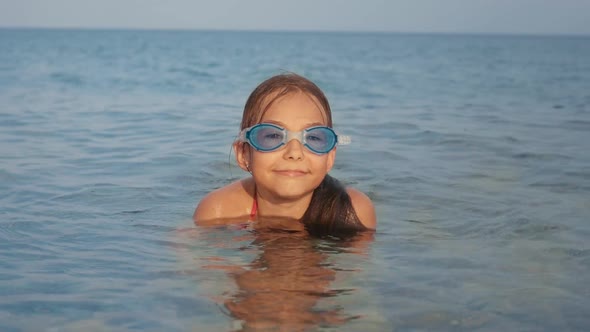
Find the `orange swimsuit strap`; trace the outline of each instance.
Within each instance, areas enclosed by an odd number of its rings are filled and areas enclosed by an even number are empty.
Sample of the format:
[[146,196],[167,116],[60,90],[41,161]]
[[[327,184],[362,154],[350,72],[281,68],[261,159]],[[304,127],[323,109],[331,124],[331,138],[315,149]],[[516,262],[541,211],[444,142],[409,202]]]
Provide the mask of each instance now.
[[256,217],[257,211],[257,202],[256,193],[256,189],[255,187],[254,193],[254,197],[252,206],[250,214],[250,219],[254,219]]

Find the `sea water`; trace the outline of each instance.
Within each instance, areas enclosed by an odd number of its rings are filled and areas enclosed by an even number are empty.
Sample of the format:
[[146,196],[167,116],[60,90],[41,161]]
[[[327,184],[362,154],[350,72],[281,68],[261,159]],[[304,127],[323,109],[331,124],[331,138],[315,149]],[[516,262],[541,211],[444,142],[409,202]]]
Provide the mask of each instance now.
[[[462,330],[577,331],[590,329],[590,39],[586,37],[336,33],[0,29],[0,331],[235,331],[279,325],[286,330],[369,331]],[[353,144],[339,148],[332,175],[368,194],[376,205],[378,231],[351,239],[311,239],[287,232],[263,233],[237,227],[204,228],[194,226],[190,218],[198,201],[208,192],[247,175],[236,166],[229,149],[237,133],[244,103],[252,89],[266,77],[289,70],[311,78],[324,90],[331,103],[336,131],[351,136]]]

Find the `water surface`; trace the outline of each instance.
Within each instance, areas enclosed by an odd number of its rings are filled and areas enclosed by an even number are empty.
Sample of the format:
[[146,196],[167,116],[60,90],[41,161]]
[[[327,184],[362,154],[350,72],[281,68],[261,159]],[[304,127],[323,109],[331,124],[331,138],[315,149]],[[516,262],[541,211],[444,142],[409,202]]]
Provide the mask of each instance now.
[[[153,31],[27,30],[1,29],[0,34],[0,290],[0,331],[229,331],[275,323],[292,330],[376,331],[455,330],[581,331],[589,329],[590,224],[590,39],[583,37],[545,37],[321,33],[294,33]],[[333,176],[366,192],[375,202],[379,225],[375,235],[347,240],[307,238],[299,233],[263,232],[241,227],[197,228],[191,222],[192,211],[203,194],[246,175],[231,162],[230,146],[238,130],[243,104],[251,90],[263,79],[284,70],[295,71],[316,81],[331,100],[336,130],[353,138],[353,144],[339,149]]]

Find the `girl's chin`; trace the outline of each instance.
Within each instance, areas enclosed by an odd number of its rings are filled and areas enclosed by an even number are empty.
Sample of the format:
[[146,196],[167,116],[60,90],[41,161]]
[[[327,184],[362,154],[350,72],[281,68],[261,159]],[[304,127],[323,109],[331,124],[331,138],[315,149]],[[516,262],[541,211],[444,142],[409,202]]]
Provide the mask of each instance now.
[[286,201],[293,201],[301,199],[313,193],[313,188],[297,188],[289,187],[285,186],[284,188],[277,188],[271,191],[275,198]]
[[259,185],[265,188],[267,192],[271,193],[278,198],[282,200],[295,200],[300,199],[312,194],[315,188],[320,184],[322,179],[312,179],[308,177],[273,176],[273,177],[259,181]]

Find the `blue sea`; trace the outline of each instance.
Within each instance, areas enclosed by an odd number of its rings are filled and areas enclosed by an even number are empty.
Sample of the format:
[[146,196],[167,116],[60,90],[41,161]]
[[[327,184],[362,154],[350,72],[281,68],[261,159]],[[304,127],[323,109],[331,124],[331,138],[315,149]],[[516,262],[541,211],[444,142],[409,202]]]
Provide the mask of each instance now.
[[[588,331],[590,327],[590,37],[366,33],[0,29],[0,331],[364,331]],[[208,192],[247,175],[235,165],[230,149],[239,127],[243,106],[250,92],[265,78],[288,70],[316,81],[331,101],[336,131],[352,136],[352,144],[339,148],[332,175],[370,195],[377,209],[378,231],[350,239],[315,239],[283,232],[262,233],[239,227],[197,228],[190,219],[197,203]]]

